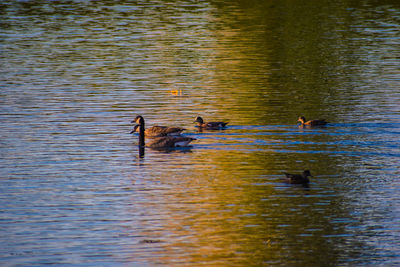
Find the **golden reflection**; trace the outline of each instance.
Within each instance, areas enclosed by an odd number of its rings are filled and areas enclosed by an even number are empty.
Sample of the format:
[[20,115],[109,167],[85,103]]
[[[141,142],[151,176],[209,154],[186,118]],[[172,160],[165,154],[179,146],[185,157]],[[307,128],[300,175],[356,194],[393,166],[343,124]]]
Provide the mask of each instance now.
[[169,91],[172,95],[177,96],[183,96],[183,90],[181,89],[174,89],[176,90],[171,90]]
[[[151,171],[150,175],[158,185],[154,193],[150,192],[141,203],[143,210],[148,212],[148,218],[142,220],[140,229],[147,229],[141,233],[143,239],[162,240],[157,245],[163,252],[157,254],[157,259],[166,264],[172,264],[176,259],[177,252],[184,257],[190,257],[192,262],[203,262],[215,263],[228,256],[238,263],[249,262],[253,256],[253,261],[278,260],[281,255],[287,253],[287,240],[293,239],[293,242],[303,234],[311,233],[316,238],[315,232],[306,232],[310,230],[324,234],[324,223],[318,224],[312,223],[313,217],[309,210],[319,198],[305,197],[313,193],[302,188],[291,188],[304,197],[279,198],[274,183],[280,183],[279,175],[283,175],[276,168],[286,155],[261,152],[201,150],[191,152],[192,165],[188,166],[186,162],[179,160],[177,155],[173,154],[164,162],[154,163],[154,167],[163,171],[155,173],[151,163],[145,167]],[[302,248],[289,248],[294,253],[301,254]],[[312,251],[318,248],[310,246],[307,251]],[[323,237],[318,236],[319,242],[323,242]],[[320,229],[310,229],[309,224],[313,228],[318,226]],[[315,171],[320,172],[316,167],[312,166]],[[168,165],[173,162],[173,166],[163,167]]]
[[[164,162],[156,162],[154,168],[148,164],[148,173],[161,188],[160,195],[149,194],[142,204],[144,210],[157,214],[157,218],[141,221],[144,226],[143,236],[164,240],[157,245],[163,248],[156,258],[165,264],[175,264],[177,254],[183,255],[185,262],[200,262],[217,264],[227,258],[231,264],[261,264],[278,262],[285,257],[285,263],[292,264],[300,261],[306,265],[335,265],[342,248],[334,243],[341,240],[342,226],[331,223],[332,213],[339,216],[345,212],[340,204],[342,199],[331,192],[326,196],[318,190],[318,174],[335,173],[341,159],[328,154],[335,149],[318,139],[326,137],[306,135],[262,135],[229,139],[229,126],[227,131],[199,139],[197,144],[207,146],[223,142],[224,147],[194,149],[189,162],[182,162],[171,155],[164,161],[173,162],[173,166],[162,166]],[[185,102],[166,101],[164,108],[152,113],[165,116],[167,110],[187,118],[194,118],[201,110],[215,118],[229,118],[233,125],[292,125],[295,129],[297,117],[304,113],[316,116],[329,113],[328,121],[335,115],[327,103],[328,99],[335,96],[335,82],[326,82],[327,77],[335,77],[341,61],[333,48],[338,44],[322,37],[329,31],[336,31],[337,21],[327,19],[325,28],[315,28],[313,19],[309,20],[307,7],[273,6],[267,4],[238,6],[234,4],[206,10],[199,20],[192,18],[198,27],[178,27],[174,22],[162,35],[155,38],[153,46],[160,51],[157,60],[164,63],[156,70],[159,84],[170,87],[183,83],[189,100]],[[284,171],[302,171],[309,168],[315,176],[309,189],[288,186],[281,189],[280,178]],[[302,14],[304,28],[307,34],[304,40],[299,36],[296,12]],[[176,45],[174,40],[184,37],[188,37],[196,49]],[[340,20],[344,7],[332,6],[332,11]],[[179,90],[169,90],[171,95],[181,95]],[[287,145],[267,144],[287,141]],[[327,238],[334,231],[338,236]],[[235,135],[246,130],[238,130]],[[326,68],[322,73],[321,66]],[[154,231],[147,230],[154,227]]]

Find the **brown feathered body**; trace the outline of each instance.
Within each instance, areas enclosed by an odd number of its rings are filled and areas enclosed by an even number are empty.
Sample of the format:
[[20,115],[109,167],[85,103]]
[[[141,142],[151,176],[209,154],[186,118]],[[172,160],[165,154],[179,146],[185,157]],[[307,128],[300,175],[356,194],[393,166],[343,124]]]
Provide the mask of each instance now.
[[164,148],[181,147],[185,147],[189,145],[189,143],[196,139],[195,138],[180,136],[167,136],[163,137],[160,137],[152,139],[148,142],[146,146],[152,148]]
[[[152,126],[152,127],[145,129],[145,136],[148,137],[155,138],[153,137],[172,136],[178,136],[186,129],[177,127],[157,126]],[[135,125],[134,129],[130,133],[139,132],[139,125]]]
[[[164,148],[183,147],[188,146],[191,141],[196,140],[195,138],[180,136],[180,132],[184,130],[183,128],[173,127],[158,126],[154,126],[146,130],[145,127],[145,122],[142,116],[137,116],[133,122],[139,123],[134,127],[133,132],[139,131],[139,146],[144,147],[144,146],[152,148],[158,148],[162,149]],[[145,145],[145,138],[144,138],[148,134],[155,135],[163,134],[166,136],[151,138],[149,142]],[[174,136],[166,134],[170,134],[174,132]]]

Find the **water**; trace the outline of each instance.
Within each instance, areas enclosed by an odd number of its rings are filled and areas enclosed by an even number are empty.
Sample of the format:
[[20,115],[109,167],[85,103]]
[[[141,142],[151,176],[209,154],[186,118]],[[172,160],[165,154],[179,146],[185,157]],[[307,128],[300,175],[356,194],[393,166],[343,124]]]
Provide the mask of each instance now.
[[[400,263],[399,229],[400,115],[399,29],[400,11],[397,1],[352,3],[348,1],[330,2],[313,1],[300,5],[293,2],[236,1],[228,3],[221,1],[147,1],[123,4],[111,1],[53,1],[49,2],[12,1],[0,4],[0,178],[0,264],[6,266],[24,265],[67,264],[90,266],[119,265],[153,266],[158,265],[275,265],[294,266],[349,265],[354,266],[377,265],[392,266]],[[133,125],[129,123],[137,114],[143,115],[147,125],[174,125],[187,128],[186,135],[197,138],[192,147],[166,152],[146,149],[143,157],[139,156],[137,135],[128,135]],[[197,115],[210,119],[230,120],[227,130],[198,132],[192,122]],[[310,188],[282,184],[283,172],[299,172],[310,168],[312,175]],[[331,122],[327,127],[314,129],[300,128],[295,123],[300,114],[310,118],[324,118]]]

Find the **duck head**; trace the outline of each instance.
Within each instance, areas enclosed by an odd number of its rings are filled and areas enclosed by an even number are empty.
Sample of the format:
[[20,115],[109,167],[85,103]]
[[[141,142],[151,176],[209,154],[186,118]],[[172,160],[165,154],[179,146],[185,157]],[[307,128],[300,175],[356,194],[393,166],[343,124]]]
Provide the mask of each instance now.
[[194,122],[196,122],[200,124],[204,123],[203,119],[199,116],[197,117],[196,118]]
[[304,172],[303,170],[303,177],[308,177],[309,176],[313,177],[313,174],[312,176],[309,170],[305,170]]
[[301,122],[303,125],[306,121],[306,120],[304,116],[302,116],[298,118],[298,122]]
[[131,123],[144,124],[144,120],[142,116],[138,115],[137,115],[133,121],[131,121]]

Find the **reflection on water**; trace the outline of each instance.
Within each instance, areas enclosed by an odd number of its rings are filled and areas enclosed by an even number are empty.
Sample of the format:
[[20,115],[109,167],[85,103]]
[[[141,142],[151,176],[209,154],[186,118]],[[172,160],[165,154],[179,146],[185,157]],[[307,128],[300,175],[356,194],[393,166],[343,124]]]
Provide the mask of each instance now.
[[[0,191],[0,261],[2,265],[80,264],[97,266],[124,263],[140,265],[284,265],[294,266],[400,264],[398,174],[399,176],[400,148],[398,47],[399,7],[397,2],[355,4],[351,2],[325,3],[314,1],[304,4],[235,1],[229,4],[223,1],[176,2],[142,1],[124,5],[109,1],[37,2],[15,1],[0,4]],[[136,134],[132,138],[130,121],[138,114],[145,116],[147,125],[172,125],[187,128],[186,135],[196,138],[191,148],[160,151],[146,148],[141,157]],[[309,168],[314,176],[308,188],[282,183],[283,172],[300,172]],[[230,121],[227,130],[197,132],[192,121],[199,115],[205,119]],[[311,119],[322,118],[332,122],[325,127],[303,129],[295,124],[300,114]]]

